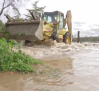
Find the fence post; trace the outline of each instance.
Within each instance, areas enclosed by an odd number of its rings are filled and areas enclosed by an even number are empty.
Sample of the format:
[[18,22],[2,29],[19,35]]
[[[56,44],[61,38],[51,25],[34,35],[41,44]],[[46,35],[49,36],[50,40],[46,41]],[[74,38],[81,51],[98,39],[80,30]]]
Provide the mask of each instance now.
[[80,31],[78,31],[77,42],[78,44],[80,41]]

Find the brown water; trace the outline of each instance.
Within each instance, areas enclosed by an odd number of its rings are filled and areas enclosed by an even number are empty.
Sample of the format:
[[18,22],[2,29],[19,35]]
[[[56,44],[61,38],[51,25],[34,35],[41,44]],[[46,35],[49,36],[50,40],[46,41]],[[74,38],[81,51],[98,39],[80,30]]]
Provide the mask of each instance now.
[[[43,60],[44,64],[45,62],[46,67],[44,67],[40,68],[46,72],[42,74],[38,73],[30,74],[23,74],[15,73],[12,75],[11,75],[8,73],[0,73],[0,91],[99,91],[99,70],[99,55],[98,57],[99,51],[99,44],[90,44],[92,45],[86,44],[82,45],[82,44],[78,47],[76,44],[77,48],[76,48],[73,46],[69,48],[70,50],[69,51],[65,50],[62,51],[60,56],[57,52],[56,54],[58,55],[54,56],[56,55],[49,57],[45,57],[39,60]],[[63,48],[62,46],[61,49],[66,49],[67,47],[65,46]],[[70,49],[71,48],[75,48],[75,50]]]

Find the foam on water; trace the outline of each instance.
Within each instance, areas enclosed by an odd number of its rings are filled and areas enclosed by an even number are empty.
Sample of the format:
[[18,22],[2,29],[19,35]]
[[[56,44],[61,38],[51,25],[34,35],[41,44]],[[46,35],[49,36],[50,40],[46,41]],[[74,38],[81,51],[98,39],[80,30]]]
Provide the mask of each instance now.
[[[57,54],[58,55],[62,55],[63,53],[67,54],[76,53],[84,51],[99,50],[98,47],[99,49],[99,43],[73,43],[70,45],[63,43],[56,43],[56,41],[50,41],[52,40],[48,41],[44,42],[46,43],[32,45],[31,47],[26,46],[22,46],[21,50],[26,54],[31,56],[35,58],[40,58],[56,55]],[[18,50],[16,48],[13,50]]]

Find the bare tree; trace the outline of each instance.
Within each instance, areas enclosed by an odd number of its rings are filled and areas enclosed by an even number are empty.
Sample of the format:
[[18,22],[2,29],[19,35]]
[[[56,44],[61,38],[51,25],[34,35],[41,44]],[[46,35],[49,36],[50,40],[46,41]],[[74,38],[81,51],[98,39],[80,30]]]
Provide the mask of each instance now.
[[12,7],[14,10],[18,11],[17,6],[23,5],[21,4],[25,2],[23,1],[30,1],[28,0],[1,0],[3,1],[2,6],[0,10],[0,16],[3,14],[4,10],[8,8],[8,7]]

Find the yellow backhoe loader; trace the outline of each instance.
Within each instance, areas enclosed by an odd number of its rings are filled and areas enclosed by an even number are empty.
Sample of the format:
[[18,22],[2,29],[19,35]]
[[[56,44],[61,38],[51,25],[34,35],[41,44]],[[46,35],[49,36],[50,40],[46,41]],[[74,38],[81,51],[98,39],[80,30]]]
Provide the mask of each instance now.
[[[71,17],[72,19],[71,15],[71,11],[67,11],[67,14],[65,20],[64,18],[64,14],[58,11],[54,11],[56,12],[45,12],[43,18],[44,22],[43,20],[43,39],[46,39],[50,37],[54,39],[52,40],[56,40],[57,42],[61,42],[58,40],[62,40],[64,43],[69,44],[72,42],[72,28]],[[66,23],[67,25],[69,30],[66,30],[65,27]]]
[[[33,41],[43,41],[48,39],[51,38],[54,40],[57,40],[55,41],[60,42],[60,40],[65,43],[68,44],[70,44],[72,41],[72,22],[71,20],[72,18],[70,9],[69,11],[67,11],[66,17],[64,20],[64,14],[58,11],[50,12],[44,12],[44,13],[41,18],[37,17],[34,12],[29,11],[31,15],[33,18],[33,20],[15,21],[17,20],[12,19],[10,16],[5,14],[5,15],[8,20],[6,24],[5,23],[6,27],[6,31],[5,33],[0,32],[0,36],[5,38],[8,39],[21,40],[25,40],[26,43]],[[68,30],[65,29],[66,24],[67,24]]]

